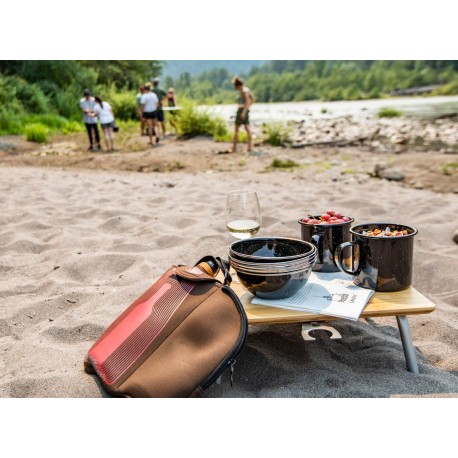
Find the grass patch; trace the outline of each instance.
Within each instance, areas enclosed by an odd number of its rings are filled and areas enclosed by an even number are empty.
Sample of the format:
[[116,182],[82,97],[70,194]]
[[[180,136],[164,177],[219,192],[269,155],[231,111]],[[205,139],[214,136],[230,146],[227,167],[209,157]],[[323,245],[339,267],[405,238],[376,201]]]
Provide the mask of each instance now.
[[291,141],[290,137],[292,128],[282,123],[271,123],[263,126],[262,132],[263,134],[263,142],[275,146],[282,146],[286,143]]
[[380,109],[378,113],[378,117],[381,118],[385,117],[388,118],[399,117],[403,115],[403,112],[399,110],[392,108],[384,107]]
[[324,114],[328,113],[328,109],[326,108],[322,108],[321,111],[322,114]]
[[452,163],[448,163],[443,165],[442,170],[444,175],[450,176],[458,172],[458,162],[454,162]]
[[292,170],[292,169],[300,167],[300,164],[297,163],[289,159],[284,160],[278,159],[274,159],[269,167],[271,169]]
[[179,161],[175,161],[174,163],[168,165],[168,166],[167,170],[170,172],[177,171],[177,170],[181,170],[185,169],[185,165],[183,164]]
[[343,174],[347,174],[352,175],[357,173],[358,172],[354,169],[349,168],[347,169],[343,169],[341,173]]
[[[215,142],[232,142],[233,140],[233,132],[227,131],[225,134],[221,135],[218,134],[214,135],[214,138]],[[239,142],[244,143],[248,141],[247,133],[244,131],[240,131],[239,129]]]
[[26,127],[24,131],[25,137],[27,141],[39,143],[46,143],[48,138],[49,130],[45,125],[38,123],[34,124],[31,124]]
[[317,172],[324,172],[332,168],[332,164],[328,161],[320,161],[309,164],[317,169]]

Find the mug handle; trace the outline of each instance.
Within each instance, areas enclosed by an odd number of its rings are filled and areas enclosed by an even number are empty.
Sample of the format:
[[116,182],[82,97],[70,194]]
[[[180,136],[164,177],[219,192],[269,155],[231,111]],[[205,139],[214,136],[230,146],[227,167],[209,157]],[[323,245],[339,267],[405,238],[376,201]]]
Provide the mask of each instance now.
[[320,234],[315,234],[311,236],[311,243],[315,245],[317,249],[319,263],[323,263],[323,244],[322,235]]
[[345,267],[342,259],[343,255],[343,250],[348,247],[352,247],[357,248],[358,244],[354,242],[345,242],[336,247],[334,258],[335,263],[339,269],[343,272],[354,276],[358,274],[357,273],[358,269],[354,270],[349,270]]

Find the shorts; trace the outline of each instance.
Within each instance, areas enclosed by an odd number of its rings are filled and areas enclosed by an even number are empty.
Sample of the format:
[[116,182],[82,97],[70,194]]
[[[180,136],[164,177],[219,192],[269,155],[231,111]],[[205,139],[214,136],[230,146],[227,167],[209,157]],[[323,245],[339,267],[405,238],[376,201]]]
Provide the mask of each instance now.
[[243,119],[242,120],[241,115],[243,111],[243,108],[239,108],[237,111],[235,123],[237,126],[244,125],[248,125],[249,123],[249,109],[246,113],[245,119]]
[[165,118],[164,116],[164,112],[161,108],[160,110],[157,110],[157,118],[159,122],[164,122]]
[[156,119],[157,117],[157,111],[152,111],[154,112],[144,112],[143,114],[143,118],[146,119]]
[[115,122],[113,121],[109,123],[101,123],[101,127],[102,129],[113,128],[115,126]]

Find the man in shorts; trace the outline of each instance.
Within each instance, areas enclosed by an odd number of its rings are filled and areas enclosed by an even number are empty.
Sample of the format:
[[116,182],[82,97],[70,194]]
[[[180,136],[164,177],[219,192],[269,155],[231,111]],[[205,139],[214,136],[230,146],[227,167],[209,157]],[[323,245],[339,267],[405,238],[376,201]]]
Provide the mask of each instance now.
[[153,81],[153,87],[152,92],[156,94],[157,98],[158,98],[159,104],[157,112],[157,119],[160,124],[161,124],[162,131],[164,138],[166,135],[166,129],[165,118],[162,103],[163,103],[163,99],[167,96],[166,92],[161,88],[159,86],[159,78],[154,78]]
[[145,86],[143,85],[139,87],[139,92],[136,96],[136,103],[137,113],[141,123],[141,135],[148,135],[146,128],[146,121],[142,116],[141,100],[141,96],[145,93]]
[[85,89],[83,93],[84,97],[80,101],[80,107],[83,113],[83,121],[86,127],[90,143],[88,151],[94,151],[96,150],[101,151],[100,139],[97,122],[97,118],[93,117],[92,114],[94,110],[95,103],[95,99],[91,96],[91,92],[89,89]]
[[153,145],[153,136],[156,136],[156,142],[159,143],[159,137],[156,131],[157,127],[156,119],[157,121],[157,111],[159,103],[158,99],[155,93],[151,92],[150,85],[145,84],[145,91],[141,97],[141,109],[142,117],[146,122],[148,126],[149,145]]

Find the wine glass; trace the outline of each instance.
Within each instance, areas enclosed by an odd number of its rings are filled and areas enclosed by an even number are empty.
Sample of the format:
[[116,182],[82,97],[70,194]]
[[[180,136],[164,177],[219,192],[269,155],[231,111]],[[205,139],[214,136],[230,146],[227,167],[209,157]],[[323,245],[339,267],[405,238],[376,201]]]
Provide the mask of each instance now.
[[261,213],[258,199],[256,191],[247,189],[231,191],[227,193],[226,216],[226,225],[227,229],[232,236],[238,239],[246,239],[254,236],[259,231],[261,224]]

